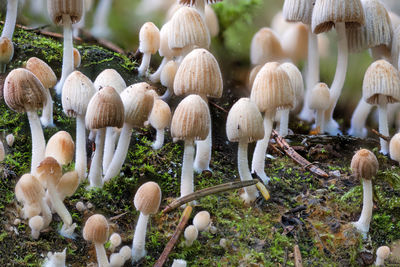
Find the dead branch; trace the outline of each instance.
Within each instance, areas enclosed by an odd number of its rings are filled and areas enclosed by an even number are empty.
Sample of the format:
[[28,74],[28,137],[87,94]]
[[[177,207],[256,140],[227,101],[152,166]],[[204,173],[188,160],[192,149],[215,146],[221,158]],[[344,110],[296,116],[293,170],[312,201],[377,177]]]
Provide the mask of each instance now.
[[371,129],[372,132],[380,138],[384,139],[385,141],[390,142],[391,139],[390,136],[386,136],[380,133],[376,130],[375,129]]
[[302,260],[302,258],[300,250],[298,245],[296,244],[294,247],[294,255],[295,267],[303,267]]

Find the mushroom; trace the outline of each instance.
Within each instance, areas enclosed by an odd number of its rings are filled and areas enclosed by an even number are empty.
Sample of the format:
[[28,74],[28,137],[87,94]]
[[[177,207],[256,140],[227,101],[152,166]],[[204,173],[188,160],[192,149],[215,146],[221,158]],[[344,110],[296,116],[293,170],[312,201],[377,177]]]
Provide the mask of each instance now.
[[123,257],[124,261],[128,261],[131,258],[132,252],[131,248],[128,246],[124,246],[120,249],[119,254]]
[[123,257],[118,253],[114,253],[110,255],[110,267],[119,267],[123,266],[125,262]]
[[14,47],[12,42],[9,38],[5,37],[0,37],[0,73],[4,73],[6,70],[6,66],[11,60],[13,56],[14,52]]
[[198,232],[197,228],[193,225],[187,226],[184,232],[185,242],[186,246],[191,247],[193,243],[195,239],[196,240],[198,236]]
[[181,259],[174,259],[173,263],[171,267],[185,267],[187,266],[187,262],[185,260]]
[[64,44],[63,55],[62,74],[60,80],[55,88],[58,95],[60,95],[65,81],[69,74],[73,72],[74,68],[73,41],[72,25],[80,21],[83,13],[83,0],[53,0],[51,1],[47,1],[47,7],[49,15],[52,21],[57,25],[63,25],[64,33]]
[[66,197],[68,197],[72,196],[75,192],[79,185],[79,177],[77,172],[75,171],[71,171],[67,172],[62,176],[57,184],[56,189],[58,193],[59,198],[60,198],[62,202]]
[[[285,56],[291,60],[295,64],[299,64],[301,61],[306,60],[308,52],[308,41],[307,37],[308,33],[308,27],[302,23],[295,23],[286,31],[282,37],[281,42],[283,51]],[[313,53],[317,53],[317,51],[313,51]],[[308,1],[310,0],[305,0]]]
[[74,69],[78,68],[81,64],[81,56],[79,50],[75,48],[73,48],[73,52],[74,64]]
[[161,149],[163,145],[164,141],[164,130],[170,123],[172,115],[171,112],[169,105],[167,103],[160,99],[155,99],[154,102],[152,110],[149,117],[149,121],[152,127],[156,129],[156,139],[152,145],[152,148],[156,150]]
[[8,134],[6,137],[6,141],[8,146],[11,147],[13,146],[15,139],[14,135],[12,134]]
[[204,19],[205,17],[205,12],[206,4],[211,4],[223,1],[221,0],[178,0],[178,3],[184,5],[194,6],[197,11],[201,14]]
[[390,157],[391,159],[396,161],[400,163],[400,133],[396,133],[391,139],[389,145],[389,151]]
[[98,38],[106,38],[110,36],[111,32],[111,31],[107,24],[108,19],[110,11],[111,11],[112,0],[100,0],[97,6],[94,16],[93,22],[93,26],[91,30],[91,33]]
[[160,33],[158,28],[151,22],[146,22],[141,28],[139,34],[139,51],[143,53],[142,62],[138,69],[139,76],[144,76],[148,69],[150,63],[151,55],[156,53],[160,46]]
[[85,204],[83,202],[79,201],[78,201],[75,206],[76,209],[80,212],[85,212],[83,211],[87,210],[87,208]]
[[308,96],[310,98],[308,102],[309,108],[316,111],[315,122],[318,133],[324,133],[324,112],[327,108],[326,102],[327,103],[328,103],[330,98],[330,92],[328,86],[324,83],[319,83],[315,85],[315,86],[312,90]]
[[119,246],[120,245],[122,240],[120,235],[117,233],[113,233],[110,237],[109,239],[110,243],[109,250],[112,252],[114,252],[115,248]]
[[189,95],[179,103],[173,115],[171,125],[171,134],[174,141],[179,140],[184,140],[184,151],[181,175],[181,197],[194,192],[193,175],[194,142],[194,140],[204,140],[207,136],[209,132],[211,121],[208,105],[199,95]]
[[83,229],[83,237],[86,241],[93,242],[95,246],[98,264],[98,266],[109,266],[109,264],[104,246],[107,241],[108,234],[109,230],[109,226],[106,218],[102,215],[98,214],[94,214],[88,218]]
[[206,230],[209,226],[211,222],[210,217],[210,215],[208,211],[200,211],[202,212],[198,212],[193,219],[193,224],[196,228],[198,231],[202,231]]
[[44,223],[44,221],[42,217],[37,215],[29,219],[29,226],[31,229],[31,235],[33,239],[38,239],[38,238],[40,234],[40,230],[43,229]]
[[174,81],[178,67],[179,67],[177,63],[175,61],[171,60],[163,67],[160,78],[160,81],[163,86],[167,87],[167,89],[164,94],[159,98],[164,101],[168,101],[171,96],[173,95],[174,87]]
[[[226,130],[229,141],[234,142],[239,142],[238,149],[238,164],[239,174],[242,181],[253,179],[248,166],[248,159],[247,155],[248,143],[251,142],[262,139],[264,135],[263,119],[256,104],[248,98],[241,98],[234,104],[229,112],[226,124]],[[242,199],[247,203],[254,201],[258,196],[258,192],[255,186],[244,187],[244,194],[241,195]]]
[[390,253],[390,248],[387,246],[381,246],[377,249],[376,253],[377,257],[376,256],[375,266],[384,266],[384,261],[389,257]]
[[378,170],[379,166],[378,160],[374,154],[370,151],[366,149],[360,149],[353,157],[351,163],[351,169],[355,177],[362,180],[363,188],[363,204],[362,211],[360,217],[358,221],[352,223],[355,228],[365,236],[365,237],[369,230],[373,207],[372,179],[376,174]]
[[51,253],[53,252],[48,252],[47,257],[44,263],[43,267],[64,267],[66,266],[65,261],[66,263],[66,248],[61,252],[57,252]]
[[135,195],[134,199],[134,203],[136,210],[140,211],[140,215],[135,229],[135,233],[133,238],[132,249],[132,262],[134,263],[138,261],[146,255],[145,244],[146,231],[149,215],[157,213],[160,205],[161,199],[161,190],[157,183],[153,182],[148,182],[140,186]]
[[7,0],[7,8],[6,17],[1,37],[5,37],[9,39],[10,40],[12,40],[16,22],[18,10],[18,0]]
[[64,131],[59,131],[53,135],[48,141],[45,152],[45,157],[52,157],[56,159],[60,165],[65,165],[69,164],[72,160],[74,155],[75,150],[75,146],[71,136],[68,132]]
[[284,53],[279,39],[276,35],[270,28],[264,27],[259,30],[253,37],[251,42],[250,53],[250,58],[251,64],[256,65],[264,64],[268,62],[275,61],[281,61],[284,57]]

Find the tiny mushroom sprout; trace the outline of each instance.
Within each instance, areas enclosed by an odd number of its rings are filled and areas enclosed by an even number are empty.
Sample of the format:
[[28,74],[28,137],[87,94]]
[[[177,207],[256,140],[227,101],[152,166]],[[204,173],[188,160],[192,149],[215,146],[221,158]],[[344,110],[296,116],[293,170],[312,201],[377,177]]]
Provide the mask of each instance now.
[[124,106],[120,96],[113,87],[104,87],[93,96],[88,105],[85,119],[86,127],[91,130],[98,129],[96,136],[96,142],[95,140],[96,148],[89,174],[90,187],[102,187],[103,183],[101,176],[102,172],[101,161],[103,157],[104,144],[106,127],[116,127],[121,128],[124,120]]
[[12,147],[15,141],[15,138],[13,134],[8,134],[6,137],[6,141],[8,146],[11,147]]
[[164,66],[161,72],[160,81],[163,86],[167,87],[167,89],[165,92],[161,97],[162,100],[167,101],[173,95],[174,81],[176,73],[178,68],[178,64],[175,61],[171,60]]
[[104,245],[107,241],[109,230],[109,225],[106,218],[102,215],[98,214],[94,214],[87,220],[83,229],[83,237],[86,241],[93,242],[95,246],[98,264],[99,267],[108,267],[109,264]]
[[198,212],[193,219],[193,224],[196,228],[198,231],[202,231],[206,230],[209,226],[211,222],[210,215],[208,211],[200,211],[202,212]]
[[150,64],[151,55],[156,53],[160,46],[160,33],[158,28],[151,22],[146,22],[141,28],[139,34],[139,40],[140,42],[139,47],[139,51],[143,53],[142,62],[138,69],[139,76],[144,76],[146,73]]
[[145,245],[145,241],[147,226],[149,215],[157,213],[160,205],[161,199],[161,190],[157,183],[153,182],[148,182],[140,186],[135,195],[134,199],[134,203],[135,207],[140,213],[140,214],[135,230],[132,247],[132,262],[134,263],[138,261],[146,255]]
[[114,252],[115,248],[119,246],[120,245],[122,241],[121,236],[117,233],[113,233],[110,237],[109,239],[110,243],[109,251]]
[[195,239],[196,240],[198,236],[198,229],[193,225],[187,226],[184,232],[185,242],[186,246],[191,247],[193,243]]
[[26,69],[18,68],[20,69],[15,69],[8,74],[4,83],[4,99],[7,105],[13,110],[19,112],[25,112],[27,113],[30,125],[32,138],[32,150],[31,173],[34,174],[36,170],[36,166],[43,160],[45,152],[45,141],[43,132],[37,112],[39,110],[46,104],[47,99],[46,94],[46,90],[36,76]]
[[309,107],[311,110],[315,110],[316,114],[315,119],[316,128],[318,133],[324,133],[324,112],[327,108],[326,102],[327,103],[328,103],[330,98],[330,92],[328,86],[324,83],[317,83],[308,95],[309,99],[308,103]]
[[6,37],[0,37],[0,73],[4,73],[6,69],[6,65],[10,62],[13,56],[14,52],[14,47],[12,41]]
[[47,257],[44,263],[43,267],[65,267],[66,257],[66,249],[67,251],[66,247],[62,252],[57,252],[51,253],[53,252],[48,252]]
[[123,257],[118,253],[114,253],[110,255],[110,267],[119,267],[123,266],[125,262]]
[[26,64],[26,68],[30,71],[37,77],[44,87],[46,92],[47,99],[46,104],[43,108],[42,115],[40,119],[43,126],[46,127],[50,126],[54,126],[53,119],[53,101],[50,92],[50,88],[54,87],[57,82],[57,78],[54,72],[49,65],[40,59],[35,57],[31,57]]
[[120,249],[119,254],[123,257],[124,261],[128,261],[131,257],[132,255],[132,251],[130,247],[126,245],[127,246],[124,246]]
[[351,163],[351,169],[355,178],[362,179],[363,189],[363,205],[361,215],[357,222],[353,222],[353,226],[360,232],[365,236],[366,236],[369,230],[373,207],[372,179],[376,174],[378,170],[379,166],[378,160],[374,154],[370,151],[366,149],[360,149],[353,157]]
[[376,256],[375,266],[384,266],[384,261],[389,257],[391,252],[389,247],[387,246],[381,246],[377,249],[376,254],[377,258]]
[[42,217],[37,215],[29,219],[29,226],[31,229],[31,235],[33,239],[38,239],[39,235],[40,235],[40,231],[43,227],[44,225],[44,221]]
[[223,1],[221,0],[178,0],[178,3],[184,5],[194,6],[198,12],[202,15],[203,18],[205,18],[205,12],[206,4],[211,4]]
[[60,165],[66,165],[70,163],[73,159],[75,148],[75,146],[71,136],[68,132],[64,131],[59,131],[53,135],[48,141],[45,152],[45,157],[52,157],[57,160]]
[[185,260],[181,259],[174,259],[173,263],[171,267],[185,267],[187,266],[187,262]]
[[181,197],[194,192],[193,173],[194,147],[194,140],[204,140],[207,136],[209,132],[211,121],[208,105],[199,95],[189,95],[179,103],[173,115],[171,125],[171,134],[174,141],[180,140],[184,140],[185,143],[181,175]]
[[157,150],[162,148],[164,141],[164,130],[170,123],[172,115],[171,112],[169,105],[167,103],[160,99],[155,99],[154,102],[152,110],[149,117],[149,121],[152,127],[156,129],[156,139],[152,146],[153,149]]
[[121,106],[125,110],[124,115],[124,120],[118,144],[113,157],[104,177],[103,181],[106,182],[118,174],[125,160],[127,154],[132,133],[132,128],[137,127],[143,127],[145,122],[148,118],[154,103],[154,98],[149,89],[150,85],[144,82],[134,84],[125,89],[120,95],[122,100]]
[[[253,179],[249,170],[247,152],[248,154],[248,143],[262,139],[264,135],[263,118],[256,104],[248,98],[242,98],[234,104],[229,112],[226,124],[226,130],[229,141],[239,143],[238,148],[238,164],[239,174],[242,181]],[[246,203],[250,203],[256,199],[258,195],[258,192],[255,186],[244,187],[244,194],[241,196]]]
[[56,86],[56,91],[59,96],[62,92],[63,84],[68,75],[73,72],[74,68],[73,43],[73,36],[72,25],[80,21],[83,14],[83,0],[52,0],[47,2],[47,7],[49,15],[53,23],[57,25],[62,25],[64,30],[64,45],[63,54],[62,75],[59,82]]
[[396,161],[400,163],[400,133],[397,133],[391,138],[389,146],[389,151],[391,159]]
[[264,27],[259,30],[253,37],[251,42],[250,53],[250,60],[253,65],[258,65],[273,61],[278,61],[282,60],[285,56],[279,39],[275,33],[269,28]]
[[[400,74],[390,63],[385,60],[378,60],[371,64],[364,75],[363,86],[363,99],[369,104],[378,106],[379,118],[379,133],[385,136],[389,136],[388,120],[387,107],[389,103],[400,102]],[[380,152],[386,155],[388,152],[388,145],[387,141],[380,137],[381,148]]]

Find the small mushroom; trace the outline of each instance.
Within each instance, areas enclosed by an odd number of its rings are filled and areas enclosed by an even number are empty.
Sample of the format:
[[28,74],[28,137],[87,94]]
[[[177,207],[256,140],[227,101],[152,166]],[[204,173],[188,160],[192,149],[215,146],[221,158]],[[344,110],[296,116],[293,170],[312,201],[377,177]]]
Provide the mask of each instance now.
[[43,229],[44,223],[44,221],[42,217],[37,215],[29,219],[29,226],[31,229],[31,235],[33,239],[38,239],[38,238],[40,234],[40,230]]
[[9,38],[5,37],[0,37],[0,73],[4,73],[6,70],[6,66],[11,60],[13,56],[14,52],[14,47],[12,42]]
[[163,67],[160,78],[160,81],[163,86],[167,87],[167,89],[164,94],[159,98],[164,101],[168,101],[170,97],[174,94],[174,81],[176,73],[178,68],[178,64],[175,61],[171,60]]
[[268,62],[277,61],[282,60],[285,56],[279,39],[275,33],[269,28],[264,27],[259,30],[253,37],[251,42],[250,55],[250,60],[252,65],[262,65]]
[[200,211],[202,212],[198,212],[193,219],[193,225],[196,227],[198,231],[202,231],[206,230],[209,226],[211,222],[210,217],[210,215],[208,211]]
[[400,133],[398,133],[394,135],[390,141],[389,148],[390,157],[391,159],[396,161],[400,163]]
[[384,266],[384,262],[389,256],[391,252],[389,247],[387,246],[381,246],[377,249],[376,253],[377,257],[375,262],[375,266]]
[[174,259],[173,263],[171,267],[185,267],[187,266],[187,262],[185,260],[181,259]]
[[195,239],[196,240],[198,236],[198,232],[197,228],[193,225],[187,226],[184,232],[185,242],[186,246],[191,247],[193,243]]
[[114,252],[115,248],[119,246],[120,245],[122,241],[121,236],[117,233],[113,233],[110,237],[109,239],[110,243],[109,250],[112,252]]
[[6,137],[6,141],[8,146],[11,147],[13,146],[15,139],[14,135],[12,134],[8,134]]
[[66,165],[72,162],[75,150],[75,145],[70,134],[65,131],[59,131],[53,135],[48,141],[45,151],[45,157],[52,157],[56,159],[60,165]]
[[157,133],[156,134],[156,139],[154,143],[152,144],[152,148],[156,150],[161,149],[164,143],[164,130],[170,123],[172,115],[171,112],[169,105],[167,103],[160,99],[155,99],[154,102],[152,110],[149,117],[149,121],[152,127],[156,129]]
[[64,267],[66,266],[65,261],[66,263],[66,248],[61,252],[53,252],[55,253],[49,252],[47,255],[47,257],[43,266],[44,267]]
[[330,92],[328,86],[324,83],[319,83],[315,85],[315,86],[312,90],[308,96],[310,98],[308,102],[309,108],[316,111],[315,121],[316,127],[317,128],[319,133],[323,134],[324,132],[324,112],[327,108],[326,102],[327,103],[328,103],[330,98]]
[[141,28],[139,34],[139,51],[143,53],[142,62],[138,69],[139,76],[144,76],[146,73],[150,64],[151,55],[156,53],[160,46],[160,33],[158,28],[151,22],[146,22]]
[[5,152],[4,146],[1,140],[0,141],[0,162],[4,160],[5,158],[6,153]]
[[95,214],[88,218],[83,229],[83,237],[86,241],[93,242],[95,246],[98,264],[98,266],[109,266],[109,264],[104,245],[107,241],[108,234],[109,230],[109,226],[107,220],[104,216],[99,214]]

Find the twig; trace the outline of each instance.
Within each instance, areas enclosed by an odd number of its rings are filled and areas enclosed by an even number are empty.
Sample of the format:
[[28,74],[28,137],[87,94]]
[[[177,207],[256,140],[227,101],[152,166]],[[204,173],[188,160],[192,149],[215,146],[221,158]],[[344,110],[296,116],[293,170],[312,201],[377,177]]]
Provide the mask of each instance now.
[[302,260],[302,258],[300,250],[298,245],[296,244],[294,247],[294,255],[295,267],[303,267]]
[[311,163],[304,158],[300,155],[291,147],[290,146],[275,130],[272,130],[272,137],[275,139],[277,143],[285,152],[288,155],[295,161],[300,164],[303,168],[308,169],[312,172],[320,176],[325,178],[329,177],[329,175],[321,169]]
[[214,102],[210,101],[209,102],[209,103],[218,109],[224,112],[224,113],[228,113],[228,111]]
[[180,235],[183,231],[190,217],[193,208],[189,205],[184,209],[180,221],[173,235],[167,244],[164,250],[154,265],[154,267],[162,267],[167,259],[174,246],[178,240],[178,239]]
[[245,181],[239,181],[222,184],[208,188],[200,190],[182,197],[175,200],[166,206],[162,212],[165,213],[177,208],[184,204],[189,202],[211,194],[214,194],[240,188],[249,186],[254,185],[258,183],[258,180],[254,179],[253,180]]
[[125,212],[123,213],[118,215],[110,218],[109,220],[111,221],[116,220],[127,214],[129,212]]
[[386,136],[380,133],[376,130],[375,129],[371,129],[371,130],[374,134],[388,142],[390,142],[391,138],[388,136]]
[[259,182],[257,182],[256,186],[258,190],[259,190],[266,201],[268,201],[270,199],[270,195],[267,189],[263,183]]

